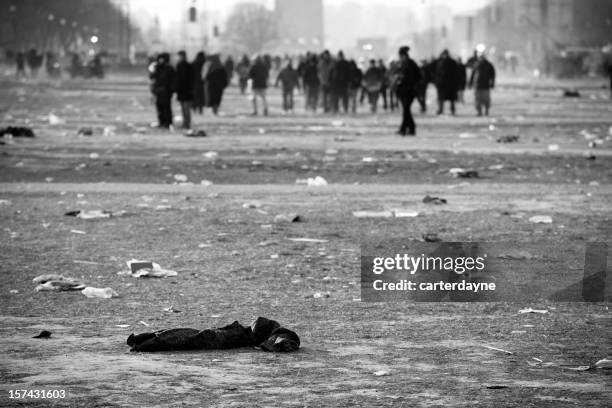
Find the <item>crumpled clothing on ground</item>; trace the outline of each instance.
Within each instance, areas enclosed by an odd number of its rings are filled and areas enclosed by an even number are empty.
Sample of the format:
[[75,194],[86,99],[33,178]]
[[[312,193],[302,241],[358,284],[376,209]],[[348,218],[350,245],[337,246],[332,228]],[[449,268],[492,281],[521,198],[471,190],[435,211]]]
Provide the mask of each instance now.
[[300,345],[300,339],[296,333],[281,326],[278,322],[259,316],[249,327],[242,326],[238,321],[221,328],[200,330],[189,328],[166,329],[150,333],[132,334],[127,338],[127,344],[132,347],[130,351],[147,352],[183,350],[202,350],[229,349],[245,347],[257,347],[265,351],[276,352],[290,352],[298,350]]

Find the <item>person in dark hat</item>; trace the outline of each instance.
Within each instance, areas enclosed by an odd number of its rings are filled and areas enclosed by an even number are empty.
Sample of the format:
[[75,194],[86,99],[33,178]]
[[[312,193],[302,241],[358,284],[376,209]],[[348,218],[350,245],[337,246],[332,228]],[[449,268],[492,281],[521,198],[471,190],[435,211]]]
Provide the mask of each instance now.
[[177,52],[178,60],[176,67],[176,73],[175,78],[176,82],[175,87],[176,95],[181,107],[183,122],[183,129],[190,129],[191,125],[191,108],[194,95],[194,80],[193,65],[187,61],[186,52],[184,51]]
[[402,120],[398,134],[404,136],[409,135],[414,136],[416,133],[416,126],[411,111],[411,105],[415,97],[415,89],[417,85],[421,80],[422,76],[421,71],[417,64],[409,57],[409,52],[410,48],[407,46],[401,46],[398,51],[400,61],[398,66],[392,77],[392,88],[398,97],[402,107]]
[[158,119],[158,127],[168,129],[172,124],[172,116],[171,101],[174,89],[174,85],[175,70],[170,64],[170,55],[166,52],[159,54],[158,58],[151,76],[152,81],[151,90],[154,96]]

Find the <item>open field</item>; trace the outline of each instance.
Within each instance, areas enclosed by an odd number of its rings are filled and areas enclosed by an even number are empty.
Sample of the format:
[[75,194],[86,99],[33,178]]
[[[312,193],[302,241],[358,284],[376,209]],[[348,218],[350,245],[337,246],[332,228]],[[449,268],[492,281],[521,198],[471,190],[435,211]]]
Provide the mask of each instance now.
[[[535,298],[532,303],[366,303],[360,301],[360,243],[394,237],[420,240],[423,233],[437,233],[444,241],[505,241],[525,250],[530,242],[548,241],[561,247],[592,241],[609,241],[612,234],[612,102],[598,81],[582,84],[582,99],[561,98],[554,84],[538,87],[510,82],[495,92],[492,118],[475,118],[471,105],[459,106],[457,117],[416,114],[417,138],[394,136],[400,113],[369,115],[364,106],[356,116],[305,115],[281,116],[279,90],[271,90],[271,116],[251,118],[249,102],[232,87],[225,98],[221,116],[195,116],[195,127],[207,130],[208,138],[193,138],[149,128],[155,117],[144,80],[112,77],[102,82],[18,83],[0,80],[0,127],[27,124],[38,134],[34,139],[15,138],[0,147],[0,246],[0,348],[1,406],[179,406],[260,407],[274,406],[535,407],[606,407],[612,399],[610,370],[573,371],[568,368],[589,365],[611,353],[611,303],[556,303]],[[129,353],[125,340],[130,333],[177,327],[219,327],[237,320],[246,325],[256,316],[271,317],[301,335],[302,348],[294,354],[273,354],[251,349],[149,354]],[[43,273],[62,273],[97,287],[112,287],[121,297],[109,299],[90,299],[77,292],[35,292],[32,278]],[[152,260],[178,272],[177,278],[139,279],[117,274],[131,258]],[[68,398],[56,401],[8,400],[9,389],[67,389]],[[420,212],[415,218],[355,218],[352,211],[404,208]],[[63,215],[67,210],[127,211],[126,216],[88,221]],[[475,179],[455,179],[448,172],[453,167],[475,168],[481,176]],[[314,188],[296,184],[296,180],[320,175],[331,184]],[[298,223],[274,223],[276,214],[298,213],[305,221]],[[421,202],[426,194],[447,198],[447,205],[435,206]],[[553,224],[533,224],[528,219],[535,215],[551,215]],[[524,306],[549,310],[548,314],[518,314]],[[498,136],[520,135],[517,143],[496,143]],[[53,332],[50,340],[33,339],[42,329]],[[297,236],[327,241],[316,243],[290,241]],[[78,136],[77,130],[91,126],[93,136]],[[66,122],[49,126],[50,112]],[[179,173],[194,184],[176,185]],[[533,366],[534,358],[556,364]],[[602,142],[590,150],[587,142],[597,139]],[[244,203],[258,202],[259,208],[243,208]],[[511,356],[484,346],[513,351]]]

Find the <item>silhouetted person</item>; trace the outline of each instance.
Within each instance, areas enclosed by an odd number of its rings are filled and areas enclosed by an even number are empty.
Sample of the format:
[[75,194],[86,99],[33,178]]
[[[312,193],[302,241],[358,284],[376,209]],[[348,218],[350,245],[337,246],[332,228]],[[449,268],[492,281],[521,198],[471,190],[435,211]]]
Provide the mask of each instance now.
[[263,113],[265,117],[268,113],[268,107],[266,97],[266,91],[268,86],[269,70],[269,65],[263,57],[257,56],[253,65],[249,71],[249,77],[252,81],[252,87],[253,97],[252,101],[253,105],[253,116],[257,116],[258,112],[257,99],[262,99]]
[[320,85],[320,94],[322,102],[323,109],[325,113],[329,112],[331,109],[331,96],[330,75],[333,64],[329,51],[325,50],[322,54],[318,62],[318,73]]
[[318,72],[318,63],[317,56],[313,54],[308,57],[305,63],[303,75],[302,79],[306,101],[306,109],[316,112],[319,96],[320,82]]
[[70,74],[71,78],[75,78],[77,76],[82,75],[83,71],[83,64],[81,59],[78,53],[74,52],[71,57],[70,68]]
[[488,116],[491,104],[490,90],[494,88],[495,82],[495,70],[493,66],[486,58],[483,51],[478,57],[478,61],[473,68],[469,83],[470,88],[474,87],[475,93],[475,105],[478,116],[482,116],[482,109],[484,106],[484,114]]
[[339,50],[337,59],[333,65],[330,74],[330,86],[332,94],[332,109],[334,113],[340,112],[339,111],[341,101],[344,113],[348,113],[349,88],[351,81],[352,69],[350,63],[346,60],[342,51]]
[[467,86],[467,72],[466,65],[462,63],[461,58],[457,58],[457,86],[458,90],[457,95],[457,100],[463,104],[464,102],[464,93]]
[[232,56],[228,56],[225,61],[223,65],[226,71],[227,82],[228,86],[231,82],[233,77],[235,66],[234,60],[233,60]]
[[21,51],[17,53],[16,58],[16,70],[15,77],[16,79],[23,78],[27,78],[27,75],[25,70],[26,58],[25,54]]
[[236,69],[238,76],[239,82],[239,86],[241,94],[245,94],[249,77],[250,63],[249,59],[247,55],[243,55],[242,59],[240,61],[237,65]]
[[294,109],[293,93],[295,88],[299,88],[299,79],[298,72],[292,67],[292,61],[288,59],[285,66],[279,72],[275,84],[278,88],[280,82],[282,89],[283,111],[286,113]]
[[436,65],[435,78],[435,83],[437,91],[438,103],[438,109],[437,114],[439,115],[443,113],[445,101],[449,101],[450,103],[451,114],[455,115],[455,103],[457,99],[458,83],[458,70],[456,62],[452,59],[450,57],[448,50],[444,50],[441,55]]
[[363,79],[363,85],[366,90],[368,97],[368,101],[370,105],[370,109],[372,113],[376,113],[377,109],[377,104],[380,93],[383,87],[384,73],[376,63],[374,59],[370,60],[370,65],[364,74]]
[[422,77],[421,71],[417,64],[409,57],[409,46],[401,46],[398,51],[400,60],[400,64],[397,70],[394,74],[393,87],[402,106],[402,120],[398,134],[403,135],[416,135],[416,126],[411,111],[411,105],[415,97],[415,87],[421,81]]
[[158,127],[168,129],[172,124],[172,113],[171,102],[173,93],[175,78],[175,70],[170,64],[170,55],[166,52],[159,54],[152,75],[151,73],[152,85],[152,92],[155,98],[155,102],[158,118]]
[[175,90],[177,95],[177,99],[180,104],[183,121],[182,125],[183,129],[191,129],[191,106],[194,95],[194,78],[193,67],[187,60],[186,52],[181,50],[177,54],[178,60],[176,65],[175,86]]
[[378,67],[381,72],[383,76],[382,84],[380,92],[383,102],[383,109],[386,110],[388,109],[387,94],[388,87],[389,85],[387,79],[387,69],[382,59],[378,59]]
[[27,64],[29,68],[31,77],[33,78],[37,78],[38,72],[42,64],[43,58],[42,54],[38,54],[36,49],[32,48],[28,53],[26,58]]
[[363,74],[361,70],[355,61],[351,59],[350,61],[352,73],[351,76],[351,82],[349,86],[349,94],[350,108],[352,113],[356,113],[357,107],[357,98],[359,91],[362,88]]
[[194,77],[193,81],[194,91],[194,96],[192,105],[192,109],[198,113],[202,114],[205,103],[204,88],[203,73],[203,68],[206,61],[206,57],[204,52],[200,50],[197,54],[192,64]]
[[209,57],[209,63],[205,68],[206,72],[204,80],[205,84],[206,106],[212,107],[213,114],[217,115],[219,107],[221,103],[224,91],[228,84],[228,80],[226,67],[222,65],[220,58],[218,54],[215,54]]

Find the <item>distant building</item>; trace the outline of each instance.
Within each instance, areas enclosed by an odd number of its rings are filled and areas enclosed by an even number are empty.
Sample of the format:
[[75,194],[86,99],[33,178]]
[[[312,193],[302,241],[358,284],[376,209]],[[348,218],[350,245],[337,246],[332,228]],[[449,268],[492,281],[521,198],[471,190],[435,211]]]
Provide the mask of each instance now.
[[277,16],[279,41],[278,48],[285,50],[294,52],[300,50],[320,50],[324,47],[323,10],[323,0],[275,0],[275,12]]
[[453,21],[453,46],[464,52],[474,49],[477,44],[482,43],[499,58],[510,53],[518,54],[526,65],[548,70],[551,59],[571,50],[602,47],[612,41],[612,1],[608,0],[493,0],[490,4],[471,15],[455,17]]

